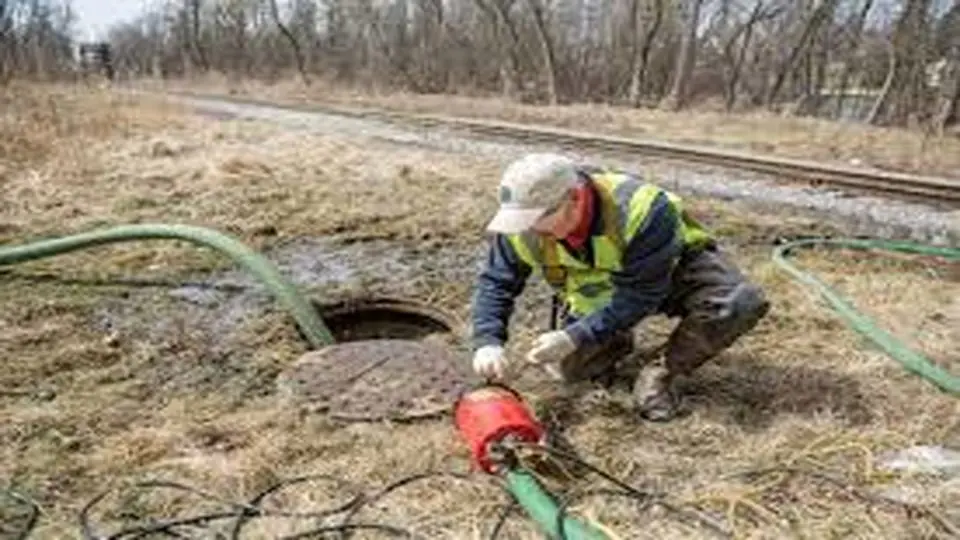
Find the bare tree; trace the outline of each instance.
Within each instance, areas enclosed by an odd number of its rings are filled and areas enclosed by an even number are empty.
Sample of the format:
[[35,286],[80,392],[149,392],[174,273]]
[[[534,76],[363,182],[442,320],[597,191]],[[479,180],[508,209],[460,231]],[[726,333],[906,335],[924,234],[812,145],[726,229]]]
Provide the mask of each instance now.
[[514,97],[520,85],[519,80],[519,72],[520,60],[518,56],[520,47],[520,36],[515,24],[510,20],[509,11],[515,0],[474,0],[475,4],[489,20],[499,57],[499,76],[502,83],[502,94],[507,97]]
[[[277,27],[288,40],[296,60],[298,70],[304,83],[310,85],[310,79],[307,73],[306,69],[304,56],[300,45],[296,37],[287,27],[280,18],[279,8],[277,0],[269,0],[270,9],[273,20]],[[200,0],[193,0],[196,3]]]
[[839,117],[842,113],[845,99],[845,95],[851,76],[854,71],[854,61],[857,52],[861,46],[862,36],[868,14],[873,6],[875,0],[864,0],[858,13],[856,18],[847,25],[847,29],[849,33],[848,46],[848,55],[843,65],[843,71],[837,87],[837,95],[835,115]]
[[70,37],[71,26],[74,22],[74,14],[69,1],[39,0],[0,0],[0,83],[5,83],[15,77],[50,80],[75,77],[78,66],[75,61],[77,49]]
[[696,36],[700,21],[700,11],[704,0],[687,0],[683,3],[686,8],[687,14],[684,33],[677,59],[677,65],[674,75],[674,82],[669,94],[662,103],[662,107],[675,110],[683,107],[686,103],[688,85],[696,62]]
[[[665,0],[653,0],[649,1],[632,0],[631,15],[631,30],[637,33],[632,52],[629,91],[628,99],[635,108],[640,105],[643,94],[643,89],[650,56],[653,44],[662,25],[665,7]],[[652,2],[652,7],[644,18],[640,16],[641,6],[649,7]],[[640,20],[650,19],[644,26],[642,31],[638,30]]]
[[[726,67],[726,83],[724,89],[724,101],[726,110],[730,111],[734,108],[737,98],[737,90],[747,53],[750,47],[755,25],[759,22],[776,16],[779,10],[766,5],[764,0],[757,0],[745,21],[736,25],[723,45],[723,56]],[[736,52],[733,51],[739,42]]]
[[547,100],[549,104],[556,105],[558,101],[556,81],[557,75],[556,56],[552,39],[551,39],[545,14],[546,10],[546,6],[542,3],[547,0],[525,0],[526,4],[533,16],[534,24],[542,53],[543,69],[546,80],[546,90]]
[[188,39],[200,68],[204,71],[209,71],[209,64],[203,47],[201,43],[201,0],[188,0],[190,11],[190,31],[187,38]]
[[930,7],[930,0],[906,0],[902,13],[897,22],[891,39],[892,53],[890,74],[868,120],[872,123],[906,123],[910,117],[923,114],[925,95],[924,91],[927,55],[927,39],[929,27],[927,15]]
[[[889,88],[876,103],[874,121],[904,126],[910,116],[948,124],[957,122],[953,94],[956,57],[946,45],[943,11],[933,12],[933,0],[891,0],[894,11],[877,11],[891,2],[872,0],[395,0],[171,0],[110,32],[119,71],[181,78],[196,70],[222,72],[232,79],[259,77],[273,79],[295,69],[306,84],[322,78],[350,85],[421,92],[464,92],[501,95],[512,99],[552,104],[571,101],[626,102],[635,107],[654,101],[669,109],[685,107],[692,97],[717,98],[729,110],[742,107],[786,107],[798,114],[840,114],[848,87],[875,91]],[[54,50],[57,0],[0,0],[0,74],[48,71],[59,62],[34,51]],[[837,97],[836,107],[820,107],[827,90]],[[940,84],[929,84],[930,70],[941,72]],[[891,58],[884,43],[892,44]]]
[[952,9],[944,15],[937,32],[936,48],[943,56],[941,67],[938,101],[935,111],[933,121],[935,130],[942,136],[949,125],[960,122],[960,1],[955,0]]
[[787,58],[775,73],[774,81],[770,88],[766,97],[767,106],[773,105],[778,96],[789,73],[795,69],[797,63],[813,36],[827,20],[831,18],[839,0],[816,0],[814,9],[804,25],[796,42],[792,47]]

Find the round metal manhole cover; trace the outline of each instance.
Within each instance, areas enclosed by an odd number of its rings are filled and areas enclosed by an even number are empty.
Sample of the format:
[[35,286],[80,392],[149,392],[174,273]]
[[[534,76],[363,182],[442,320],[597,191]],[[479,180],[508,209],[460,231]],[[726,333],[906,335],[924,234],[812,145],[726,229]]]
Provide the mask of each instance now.
[[468,361],[449,350],[429,343],[400,339],[378,339],[340,343],[307,353],[279,376],[277,383],[281,395],[316,412],[325,413],[335,419],[349,421],[407,420],[436,416],[450,411],[456,398],[471,385]]

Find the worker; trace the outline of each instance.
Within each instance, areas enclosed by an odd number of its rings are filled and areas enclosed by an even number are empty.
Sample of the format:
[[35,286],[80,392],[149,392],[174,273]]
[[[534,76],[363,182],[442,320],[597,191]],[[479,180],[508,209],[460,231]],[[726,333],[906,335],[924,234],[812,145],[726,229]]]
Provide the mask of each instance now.
[[633,351],[633,328],[648,316],[658,313],[681,319],[669,337],[663,353],[643,367],[632,383],[632,399],[640,416],[649,421],[669,421],[677,416],[680,400],[676,383],[679,376],[688,375],[757,325],[770,308],[762,289],[753,283],[723,254],[713,236],[683,209],[680,197],[627,173],[584,165],[558,154],[533,153],[508,165],[499,182],[499,209],[485,229],[491,234],[487,258],[477,279],[472,301],[473,370],[490,381],[502,380],[514,367],[504,350],[515,300],[534,271],[552,287],[563,308],[562,325],[538,336],[525,361],[555,370],[566,384],[615,378],[623,359]]

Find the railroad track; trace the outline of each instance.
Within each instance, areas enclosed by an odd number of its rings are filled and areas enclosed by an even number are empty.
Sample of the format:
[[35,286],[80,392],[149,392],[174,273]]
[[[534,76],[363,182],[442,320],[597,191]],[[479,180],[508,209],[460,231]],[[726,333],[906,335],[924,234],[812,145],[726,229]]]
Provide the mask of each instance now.
[[960,180],[825,164],[811,161],[759,155],[699,146],[693,146],[568,130],[554,127],[440,115],[400,112],[377,109],[348,107],[325,104],[284,104],[254,98],[181,91],[168,93],[184,97],[215,100],[307,112],[315,112],[362,119],[369,119],[425,128],[437,127],[460,130],[489,137],[575,146],[579,148],[641,155],[755,172],[773,177],[779,181],[803,181],[815,186],[824,186],[926,202],[951,209],[960,209]]

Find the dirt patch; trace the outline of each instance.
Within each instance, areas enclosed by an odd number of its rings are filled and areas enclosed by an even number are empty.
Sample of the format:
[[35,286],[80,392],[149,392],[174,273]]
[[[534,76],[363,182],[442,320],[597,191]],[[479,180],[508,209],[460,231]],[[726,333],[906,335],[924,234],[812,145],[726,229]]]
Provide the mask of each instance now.
[[[449,316],[429,307],[432,297],[439,306],[445,298],[425,293],[440,281],[471,281],[481,253],[477,246],[450,246],[434,247],[383,240],[347,241],[338,237],[316,239],[304,238],[290,240],[262,252],[284,276],[316,301],[320,312],[335,318],[336,330],[347,340],[357,339],[357,335],[379,336],[366,333],[370,328],[351,318],[350,311],[359,314],[357,301],[379,294],[425,299],[419,302],[422,317],[432,317],[451,327],[458,325]],[[129,290],[123,296],[110,299],[98,309],[98,323],[104,332],[120,336],[147,336],[158,341],[184,328],[210,336],[210,344],[222,349],[233,349],[251,325],[269,313],[282,316],[276,301],[252,275],[242,269],[232,268],[218,273],[191,273],[182,278],[189,284],[168,288]],[[413,304],[405,300],[402,305],[383,297],[377,305],[367,304],[362,313],[384,320],[384,309],[392,309],[415,315]],[[405,321],[394,321],[398,325],[405,325]]]

